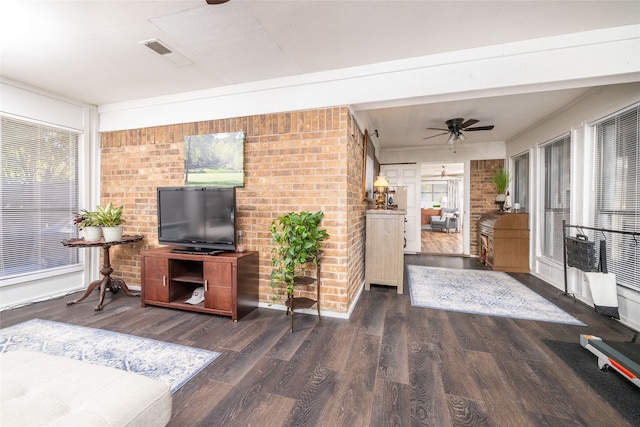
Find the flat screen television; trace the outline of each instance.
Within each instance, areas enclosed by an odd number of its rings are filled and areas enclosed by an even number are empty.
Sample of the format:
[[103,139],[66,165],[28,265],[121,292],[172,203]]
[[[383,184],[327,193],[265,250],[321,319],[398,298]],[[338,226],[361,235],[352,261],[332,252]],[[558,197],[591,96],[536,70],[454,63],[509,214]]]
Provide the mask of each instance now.
[[236,235],[235,211],[236,207],[235,187],[157,187],[158,222],[158,239],[160,244],[179,246],[175,251],[198,253],[208,253],[222,251],[235,251]]

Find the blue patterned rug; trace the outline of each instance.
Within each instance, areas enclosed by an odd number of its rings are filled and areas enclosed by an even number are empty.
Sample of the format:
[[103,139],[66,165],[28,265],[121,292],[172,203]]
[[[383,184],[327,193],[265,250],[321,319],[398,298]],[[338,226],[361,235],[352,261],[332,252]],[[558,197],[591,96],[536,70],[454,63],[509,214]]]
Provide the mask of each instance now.
[[38,319],[33,319],[0,330],[0,353],[21,350],[37,351],[53,355],[62,356],[95,364],[112,367],[132,372],[163,381],[169,385],[172,394],[218,357],[221,353],[124,334],[103,330]]
[[479,314],[586,326],[587,325],[567,313],[505,273],[481,270],[453,269],[407,265],[411,301],[413,306]]

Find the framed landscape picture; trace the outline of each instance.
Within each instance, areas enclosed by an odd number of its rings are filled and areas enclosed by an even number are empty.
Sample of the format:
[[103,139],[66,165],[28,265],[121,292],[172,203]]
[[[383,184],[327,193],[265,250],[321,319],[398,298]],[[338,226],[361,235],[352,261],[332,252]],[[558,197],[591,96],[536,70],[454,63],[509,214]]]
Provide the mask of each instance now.
[[185,186],[193,186],[244,187],[244,143],[245,135],[243,131],[235,132],[188,136],[184,137],[185,149]]

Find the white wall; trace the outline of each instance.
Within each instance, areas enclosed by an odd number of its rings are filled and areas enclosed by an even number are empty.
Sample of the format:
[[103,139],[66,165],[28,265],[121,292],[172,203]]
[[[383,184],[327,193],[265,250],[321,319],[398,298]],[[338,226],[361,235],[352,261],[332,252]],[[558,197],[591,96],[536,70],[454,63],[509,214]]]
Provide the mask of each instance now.
[[421,147],[397,149],[382,149],[379,158],[380,163],[384,164],[403,163],[461,163],[466,161],[475,160],[504,159],[506,155],[506,148],[505,143],[501,141],[495,142],[471,143],[459,143],[455,153],[444,147],[427,148]]
[[[86,203],[87,208],[98,203],[98,193],[99,165],[97,133],[97,113],[96,108],[23,86],[15,82],[5,80],[0,82],[1,101],[0,114],[22,119],[45,123],[60,127],[81,131],[80,148],[81,203]],[[80,251],[80,264],[70,267],[50,270],[34,275],[18,276],[0,280],[0,310],[63,295],[85,288],[90,281],[99,277],[97,249]],[[66,248],[60,243],[60,250],[78,250]]]
[[[576,195],[572,200],[570,224],[589,226],[593,224],[592,216],[594,203],[593,196],[594,192],[593,185],[592,150],[589,137],[589,124],[634,104],[640,102],[640,83],[625,84],[601,87],[585,95],[569,107],[540,123],[514,139],[507,142],[506,148],[508,158],[526,151],[530,152],[530,169],[532,173],[530,186],[532,205],[530,211],[532,234],[535,238],[531,239],[532,248],[532,272],[555,286],[560,290],[564,290],[564,273],[563,265],[541,257],[540,240],[541,221],[539,185],[542,181],[542,161],[538,153],[538,146],[570,131],[572,138],[572,184],[571,193]],[[640,293],[622,287],[618,288],[621,321],[640,331]],[[570,293],[575,293],[576,297],[589,305],[593,303],[590,292],[581,271],[569,267],[568,272],[568,285]],[[568,230],[574,234],[576,230]]]

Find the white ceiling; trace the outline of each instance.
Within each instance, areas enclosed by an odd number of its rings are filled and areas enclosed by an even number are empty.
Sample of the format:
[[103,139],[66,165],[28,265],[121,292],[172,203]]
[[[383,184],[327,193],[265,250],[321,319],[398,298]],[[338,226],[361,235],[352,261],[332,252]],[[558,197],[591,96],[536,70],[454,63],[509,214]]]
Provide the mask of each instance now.
[[[0,76],[91,104],[98,105],[305,74],[571,33],[640,23],[640,5],[639,1],[390,1],[268,1],[233,0],[218,6],[207,5],[205,0],[183,1],[60,1],[0,0]],[[427,131],[425,127],[443,127],[446,119],[458,117],[479,119],[477,126],[494,124],[495,130],[466,134],[475,141],[504,141],[536,123],[584,93],[588,88],[386,108],[368,109],[366,113],[379,132],[378,143],[384,146],[404,146],[446,143],[446,136],[423,140],[438,131]],[[175,51],[183,66],[179,66],[150,50],[139,42],[158,39]]]

